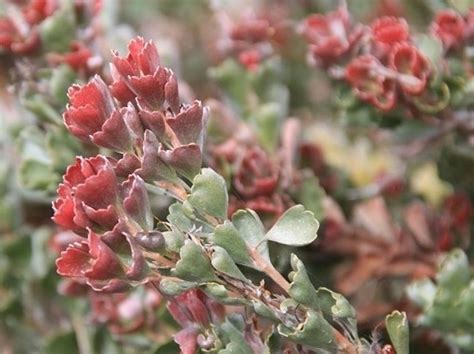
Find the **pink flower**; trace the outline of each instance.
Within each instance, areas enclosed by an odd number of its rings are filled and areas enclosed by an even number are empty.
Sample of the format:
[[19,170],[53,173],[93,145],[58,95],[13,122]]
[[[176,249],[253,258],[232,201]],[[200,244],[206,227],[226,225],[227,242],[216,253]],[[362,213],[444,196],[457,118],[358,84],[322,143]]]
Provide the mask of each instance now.
[[352,28],[350,21],[349,15],[345,7],[340,7],[339,9],[326,15],[316,14],[312,15],[305,20],[303,24],[303,35],[310,46],[310,52],[317,61],[327,64],[338,59],[349,51],[353,47],[360,37],[362,33],[360,28]]
[[0,18],[0,49],[3,49],[14,54],[27,55],[34,53],[40,48],[40,38],[38,26],[41,22],[54,13],[57,8],[57,0],[32,0],[18,9],[15,14],[8,14],[8,11],[6,17]]
[[356,95],[363,100],[367,101],[383,111],[388,111],[394,107],[396,100],[396,88],[395,81],[387,77],[380,72],[383,67],[377,59],[371,55],[364,55],[353,59],[346,69],[346,80],[350,83],[354,90]]
[[389,62],[390,68],[405,76],[400,78],[398,82],[404,92],[415,95],[420,94],[425,88],[427,83],[427,79],[431,71],[429,62],[419,50],[411,44],[403,43],[395,46],[390,53],[389,58]]
[[[83,86],[73,85],[68,90],[69,103],[63,115],[64,122],[69,131],[74,135],[84,141],[119,151],[127,151],[131,150],[133,141],[131,135],[134,133],[130,131],[130,126],[137,127],[138,117],[135,112],[133,106],[117,108],[107,86],[99,76],[95,76],[89,83]],[[125,116],[130,120],[136,120],[135,125],[131,122],[126,122]],[[139,134],[143,132],[135,132],[135,134]]]
[[231,30],[229,35],[232,40],[237,41],[243,41],[247,42],[256,43],[268,40],[272,36],[274,31],[269,21],[265,19],[257,18],[253,18],[251,19],[247,19],[236,24]]
[[58,197],[53,203],[54,214],[53,219],[58,225],[63,227],[80,233],[84,233],[85,229],[91,227],[98,227],[107,230],[111,230],[118,221],[116,206],[118,194],[117,180],[113,168],[112,163],[104,157],[99,155],[93,158],[86,158],[78,157],[74,165],[69,166],[63,178],[63,183],[58,186]]
[[409,37],[409,31],[407,22],[402,18],[393,17],[389,16],[384,16],[374,21],[371,25],[372,34],[374,42],[390,45],[397,43],[401,43],[407,41]]
[[130,41],[128,48],[129,52],[126,58],[120,56],[115,51],[113,60],[112,73],[114,81],[111,87],[112,93],[121,103],[125,105],[129,102],[134,102],[137,96],[142,105],[152,110],[157,109],[161,109],[163,104],[167,103],[168,107],[174,112],[179,111],[179,99],[177,81],[171,70],[160,66],[158,52],[155,45],[150,41],[146,43],[143,38],[139,37]]
[[409,30],[407,22],[404,19],[395,17],[388,16],[384,16],[374,21],[371,25],[371,29],[373,41],[376,49],[381,55],[385,55],[390,49],[394,44],[406,42],[409,38]]
[[465,37],[467,28],[463,17],[453,10],[444,10],[439,12],[438,12],[431,26],[431,30],[435,36],[439,38],[447,49],[458,47],[463,41]]
[[238,167],[232,183],[239,194],[247,198],[253,198],[259,196],[273,194],[278,184],[278,168],[272,162],[263,150],[256,148],[247,150]]
[[[172,301],[168,303],[168,309],[173,318],[184,328],[174,336],[174,340],[180,347],[182,353],[189,354],[195,353],[200,343],[207,342],[206,338],[199,338],[201,332],[212,324],[221,322],[224,317],[224,306],[218,303],[207,295],[202,291],[198,289],[192,289],[179,295]],[[212,341],[214,338],[208,338]]]

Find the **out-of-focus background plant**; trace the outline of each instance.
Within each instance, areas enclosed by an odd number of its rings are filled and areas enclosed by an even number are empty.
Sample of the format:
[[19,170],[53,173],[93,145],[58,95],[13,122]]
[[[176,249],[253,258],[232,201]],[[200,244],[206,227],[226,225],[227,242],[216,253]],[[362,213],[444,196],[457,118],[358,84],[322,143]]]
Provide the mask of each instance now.
[[[188,1],[42,0],[2,0],[0,12],[0,353],[192,353],[196,350],[227,353],[310,353],[318,350],[381,353],[468,353],[474,351],[474,288],[472,284],[474,175],[474,4],[469,0],[451,0],[255,1],[205,0]],[[135,286],[112,293],[102,291],[104,280],[60,278],[75,272],[54,262],[68,248],[92,246],[95,235],[105,231],[101,214],[86,235],[85,226],[70,227],[56,217],[67,193],[56,189],[62,180],[76,194],[74,178],[61,179],[77,155],[82,174],[90,165],[99,170],[122,158],[122,183],[129,197],[143,178],[149,191],[150,229],[141,247],[155,249],[165,233],[167,258],[174,262],[171,275],[187,280],[164,291],[153,278],[126,280]],[[325,314],[314,334],[292,333],[278,327],[269,302],[258,305],[231,301],[220,289],[186,277],[177,264],[184,258],[180,231],[189,238],[208,232],[202,248],[234,260],[231,274],[257,285],[246,290],[274,294],[282,307],[314,306],[301,300],[315,291],[318,310],[307,314]],[[208,222],[239,228],[244,219],[261,220],[261,229],[271,230],[288,209],[301,204],[321,222],[317,239],[302,248],[296,239],[270,245],[270,259],[276,273],[289,276],[292,285],[285,303],[280,283],[260,276],[224,246],[215,251],[216,231],[208,231]],[[161,63],[166,83],[177,77],[179,99],[164,90],[162,102],[145,101],[157,93],[131,76],[147,76],[144,58],[135,57],[133,75],[118,58],[126,56],[128,42],[138,35],[152,41],[158,49]],[[93,122],[85,104],[95,105],[95,90],[73,97],[87,82],[115,102],[128,126],[132,148],[110,127]],[[202,101],[198,134],[163,142],[154,123],[160,105],[168,121],[187,109],[197,100]],[[229,203],[209,220],[200,219],[197,191],[210,176],[200,171],[200,161],[223,177]],[[169,157],[165,165],[181,178],[153,176],[144,161],[148,147]],[[351,347],[320,347],[326,323],[350,340]],[[140,135],[132,124],[135,109],[154,135]],[[199,145],[199,153],[188,160],[171,152],[192,144]],[[130,254],[115,249],[121,262],[128,262]],[[192,198],[169,208],[176,193],[178,200]],[[169,192],[166,197],[154,195],[157,188]],[[100,154],[109,157],[101,161],[87,158]],[[111,94],[106,94],[100,81],[110,85]],[[184,127],[170,125],[176,136]],[[249,208],[255,212],[245,214],[236,210]],[[128,185],[131,165],[135,171]]]

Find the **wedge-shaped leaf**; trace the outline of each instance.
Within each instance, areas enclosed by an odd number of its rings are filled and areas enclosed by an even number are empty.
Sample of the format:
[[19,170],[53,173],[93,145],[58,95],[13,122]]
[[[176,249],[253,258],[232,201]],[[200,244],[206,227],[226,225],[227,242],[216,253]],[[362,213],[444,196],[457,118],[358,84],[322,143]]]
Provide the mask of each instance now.
[[187,240],[180,251],[180,259],[177,263],[173,271],[174,275],[184,280],[191,281],[195,281],[201,283],[217,280],[213,270],[209,259],[202,248],[197,244],[192,241]]
[[161,292],[169,296],[176,296],[190,289],[197,287],[199,285],[195,282],[191,282],[173,279],[167,278],[163,278],[160,282],[159,287]]
[[406,314],[405,312],[393,311],[390,315],[386,316],[385,322],[389,336],[397,354],[409,354],[409,328]]
[[236,263],[241,265],[252,266],[252,262],[249,256],[247,246],[244,240],[240,235],[239,232],[230,221],[225,221],[224,223],[216,227],[213,234],[211,235],[211,239],[213,243],[225,249]]
[[326,350],[332,353],[336,353],[336,346],[332,328],[328,321],[323,316],[319,311],[308,310],[306,319],[295,327],[287,327],[282,324],[278,325],[278,332],[283,336],[288,338],[293,341],[316,348]]
[[249,209],[245,210],[238,210],[232,217],[232,223],[238,231],[240,236],[246,244],[250,252],[258,252],[264,259],[270,263],[269,251],[268,250],[268,245],[265,239],[265,229],[259,217],[254,211]]
[[225,348],[220,350],[218,353],[221,354],[253,354],[254,352],[245,339],[243,331],[244,331],[244,325],[243,320],[236,316],[229,316],[226,321],[221,325],[220,330],[225,342],[227,342]]
[[315,216],[319,218],[324,218],[323,199],[326,194],[324,190],[320,185],[318,178],[317,178],[312,174],[309,176],[304,177],[299,195],[299,199],[306,209],[314,213]]
[[246,277],[242,273],[226,250],[223,248],[218,246],[214,246],[211,261],[212,266],[218,271],[232,277],[243,281],[247,281]]
[[323,287],[317,289],[317,301],[319,308],[324,315],[337,321],[344,324],[347,330],[349,330],[354,338],[358,337],[356,317],[356,313],[354,309],[346,298],[340,294]]
[[204,168],[199,175],[194,178],[191,194],[188,198],[188,202],[197,210],[197,212],[209,215],[223,219],[226,219],[227,215],[228,196],[225,182],[223,178],[213,170],[208,168]]
[[265,238],[278,243],[293,246],[299,246],[306,245],[312,242],[316,239],[319,226],[319,222],[315,218],[313,213],[307,210],[301,205],[296,205],[286,211],[274,225],[266,235]]
[[213,282],[208,282],[210,283],[205,284],[202,288],[205,292],[216,299],[221,303],[227,305],[248,305],[248,301],[241,297],[234,297],[232,293],[228,290],[226,288],[224,285]]
[[453,251],[444,259],[438,272],[436,278],[438,285],[455,294],[462,288],[464,288],[469,282],[471,275],[469,264],[466,254],[461,249],[457,249]]
[[317,294],[316,290],[312,284],[307,273],[304,264],[295,254],[291,254],[291,264],[293,271],[289,274],[289,278],[291,282],[289,290],[289,295],[295,300],[299,303],[310,307],[316,310],[318,309]]

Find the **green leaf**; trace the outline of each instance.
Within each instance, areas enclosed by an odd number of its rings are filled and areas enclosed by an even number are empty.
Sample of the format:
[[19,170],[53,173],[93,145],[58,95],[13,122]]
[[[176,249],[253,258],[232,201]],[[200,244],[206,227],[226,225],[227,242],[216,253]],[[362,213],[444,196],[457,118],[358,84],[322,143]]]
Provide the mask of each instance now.
[[472,7],[473,5],[473,1],[471,0],[448,0],[448,3],[452,6],[458,11],[464,15],[467,15]]
[[312,310],[308,310],[306,319],[295,327],[287,327],[282,324],[278,325],[278,331],[282,336],[298,343],[316,348],[330,351],[335,353],[336,346],[333,334],[333,329],[327,320],[323,317],[321,313]]
[[195,281],[201,283],[217,280],[213,270],[209,259],[202,248],[191,240],[187,240],[180,251],[180,259],[173,270],[174,275],[184,280],[191,281]]
[[320,185],[318,178],[312,174],[308,176],[305,176],[302,182],[301,188],[299,192],[299,200],[303,205],[306,209],[314,213],[315,217],[319,219],[323,219],[324,217],[323,200],[326,194],[324,190]]
[[75,36],[76,25],[73,12],[73,7],[64,2],[63,3],[64,8],[56,12],[51,16],[47,17],[40,25],[40,34],[43,50],[46,52],[56,52],[63,53],[70,50],[70,44]]
[[160,291],[169,296],[176,296],[186,291],[196,287],[198,286],[198,283],[172,279],[171,278],[167,278],[165,277],[160,281],[159,285]]
[[218,352],[220,354],[252,354],[254,353],[250,346],[247,343],[243,334],[243,329],[241,326],[237,327],[235,321],[231,321],[229,318],[221,325],[220,329],[223,333],[226,338],[228,343],[227,343],[226,347]]
[[386,316],[385,321],[388,333],[390,337],[392,343],[395,349],[397,354],[409,354],[409,328],[406,314],[405,312],[393,311],[390,315]]
[[307,210],[301,205],[296,205],[286,211],[265,236],[266,239],[282,244],[293,246],[301,246],[306,245],[312,242],[316,239],[319,226],[319,222],[315,218],[313,213]]
[[232,217],[232,223],[235,227],[246,244],[248,249],[257,251],[266,261],[270,263],[270,260],[267,242],[265,240],[265,231],[264,226],[258,216],[253,210],[248,209],[246,210],[238,210]]
[[61,65],[53,69],[50,81],[50,88],[51,94],[55,99],[58,105],[64,106],[68,103],[67,92],[69,86],[74,83],[76,76],[75,72],[67,65]]
[[225,249],[236,263],[243,265],[249,266],[253,266],[251,260],[249,256],[247,247],[244,240],[240,236],[239,232],[230,221],[225,221],[224,223],[216,227],[213,234],[210,237],[211,241],[215,244]]
[[42,349],[40,353],[43,354],[62,354],[66,353],[71,354],[79,354],[75,333],[71,331],[72,332],[63,332],[54,334],[54,335],[46,340],[46,344]]
[[436,37],[424,34],[420,34],[415,37],[415,42],[417,47],[421,52],[424,55],[431,61],[432,65],[435,65],[440,62],[441,59],[444,54],[442,42]]
[[310,280],[303,263],[295,254],[291,254],[291,264],[293,271],[289,274],[289,278],[291,282],[289,290],[289,295],[295,300],[299,303],[310,307],[316,310],[318,309],[317,293],[315,289]]
[[320,309],[324,315],[345,324],[345,326],[350,332],[354,338],[358,337],[357,327],[356,312],[347,299],[340,294],[323,287],[317,289],[317,301]]
[[440,287],[444,287],[448,289],[452,292],[459,291],[459,289],[464,288],[469,282],[471,276],[471,272],[469,267],[469,263],[467,257],[463,251],[459,249],[456,249],[448,254],[448,255],[441,264],[441,268],[437,274],[436,279]]
[[198,213],[202,213],[205,215],[209,215],[223,219],[227,219],[228,196],[225,181],[222,177],[210,168],[203,168],[201,173],[194,178],[191,193],[187,200],[197,211]]
[[260,144],[269,151],[273,151],[279,139],[282,114],[280,106],[276,103],[271,102],[266,104],[261,105],[258,109],[250,118],[252,122],[256,127],[257,138]]
[[214,246],[212,255],[211,259],[211,263],[214,268],[220,272],[237,279],[241,280],[245,282],[249,280],[245,277],[233,260],[224,248],[218,246]]

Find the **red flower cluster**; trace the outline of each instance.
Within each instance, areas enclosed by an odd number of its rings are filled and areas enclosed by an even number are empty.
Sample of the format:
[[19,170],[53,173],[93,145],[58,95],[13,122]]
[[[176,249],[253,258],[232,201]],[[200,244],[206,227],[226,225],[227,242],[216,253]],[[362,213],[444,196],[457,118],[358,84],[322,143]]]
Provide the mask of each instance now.
[[468,34],[468,30],[469,22],[473,20],[471,16],[465,19],[458,13],[453,10],[446,10],[438,12],[431,26],[432,33],[440,39],[446,49],[458,48],[464,41]]
[[[121,152],[125,155],[118,165],[129,168],[140,169],[142,177],[147,179],[158,176],[165,177],[172,173],[171,168],[190,180],[198,173],[201,165],[201,150],[207,111],[198,100],[190,105],[180,105],[179,101],[177,81],[172,71],[159,65],[159,57],[156,48],[151,42],[145,43],[141,37],[130,41],[128,57],[124,58],[115,53],[112,68],[114,81],[109,87],[97,76],[84,86],[75,85],[70,88],[68,94],[70,102],[64,114],[64,121],[68,129],[81,140]],[[157,164],[151,168],[155,171],[150,171],[151,162]],[[143,155],[141,160],[134,154]]]
[[211,335],[206,335],[206,331],[213,323],[217,324],[223,321],[225,308],[207,295],[202,291],[198,289],[192,289],[178,296],[168,304],[168,309],[173,318],[184,328],[174,336],[175,342],[179,344],[182,354],[192,354],[196,352],[198,348],[209,349],[213,347],[216,338]]
[[288,33],[288,27],[284,21],[285,14],[281,13],[278,9],[271,14],[251,14],[247,13],[234,23],[231,26],[228,30],[228,49],[238,58],[239,62],[249,70],[255,70],[264,59],[270,56],[273,52],[274,46],[281,46],[287,41]]
[[[410,35],[408,24],[404,19],[390,16],[386,16],[376,19],[370,26],[352,25],[346,8],[341,6],[338,10],[324,15],[316,14],[307,18],[303,24],[302,32],[309,45],[309,52],[316,63],[323,66],[338,64],[345,66],[345,78],[353,88],[356,96],[384,111],[391,110],[400,100],[413,107],[413,96],[422,96],[427,92],[429,78],[432,71],[432,65],[414,44],[413,40]],[[431,33],[441,41],[446,49],[457,49],[474,37],[474,11],[465,17],[452,10],[445,10],[439,12],[431,25]]]
[[237,210],[243,208],[250,208],[262,216],[266,216],[273,220],[280,216],[288,205],[288,201],[284,198],[284,194],[279,191],[279,167],[264,151],[257,147],[249,148],[243,152],[243,156],[237,161],[235,161],[235,172],[232,179],[232,184],[236,194],[230,198],[229,215],[231,215]]
[[362,26],[352,26],[349,14],[346,7],[341,7],[335,11],[325,15],[317,14],[312,15],[304,21],[301,32],[306,40],[309,44],[309,51],[313,60],[319,65],[326,66],[346,55],[356,44],[359,40],[362,34]]
[[[72,243],[61,255],[57,262],[58,272],[63,275],[85,280],[96,289],[116,290],[133,281],[144,281],[146,274],[145,263],[140,248],[150,244],[145,238],[153,238],[153,220],[144,181],[171,186],[180,176],[191,180],[199,171],[201,166],[201,151],[206,113],[200,102],[196,101],[191,105],[180,105],[176,78],[170,70],[160,66],[157,49],[151,42],[147,43],[141,38],[130,41],[128,57],[122,58],[115,53],[113,64],[113,82],[109,87],[98,75],[84,86],[73,85],[68,92],[70,102],[63,116],[65,124],[71,133],[83,141],[119,152],[122,156],[118,160],[101,156],[90,158],[77,158],[76,163],[68,168],[58,191],[58,197],[53,204],[54,212],[53,220],[62,227],[88,237],[86,241]],[[128,265],[116,253],[126,253],[131,260]],[[135,238],[139,233],[143,238]]]
[[16,54],[31,54],[39,48],[40,42],[39,30],[38,25],[53,13],[57,8],[57,0],[32,0],[24,6],[20,8],[13,4],[8,9],[6,17],[0,18],[0,49]]

